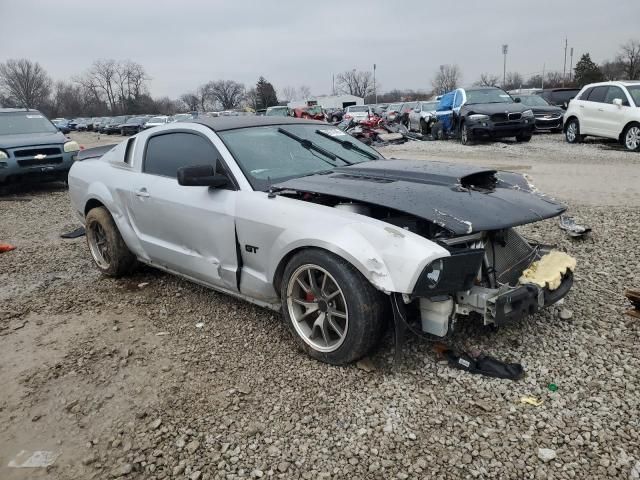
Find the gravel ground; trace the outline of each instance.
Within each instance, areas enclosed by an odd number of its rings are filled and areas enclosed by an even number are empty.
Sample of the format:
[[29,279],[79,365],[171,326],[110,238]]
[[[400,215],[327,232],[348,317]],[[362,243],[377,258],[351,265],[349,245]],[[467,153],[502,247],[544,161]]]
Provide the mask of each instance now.
[[[638,478],[640,471],[638,322],[625,315],[624,288],[638,285],[640,265],[637,237],[640,227],[636,191],[623,203],[616,188],[609,183],[611,206],[594,206],[592,199],[568,198],[573,215],[594,229],[590,238],[577,241],[567,238],[551,220],[523,228],[528,237],[556,244],[579,259],[575,286],[563,305],[496,331],[465,323],[455,335],[458,343],[524,365],[528,375],[519,382],[486,378],[451,369],[438,359],[429,343],[410,340],[403,363],[394,367],[390,335],[368,361],[342,368],[320,364],[299,353],[278,315],[146,267],[122,280],[102,278],[92,264],[84,239],[62,240],[58,235],[75,227],[66,192],[62,186],[33,187],[0,199],[0,240],[17,245],[17,250],[0,255],[0,358],[0,477],[4,480],[42,478],[78,479],[129,478],[229,479],[240,478],[368,479],[461,478]],[[494,144],[461,149],[452,142],[421,142],[387,149],[387,155],[456,159],[462,155],[472,162],[531,165],[533,172],[551,156],[558,166],[574,162],[574,149],[550,136],[538,136],[529,146]],[[605,162],[612,175],[637,166],[638,159],[606,144],[578,146],[582,156]],[[48,469],[8,469],[7,464],[21,451],[48,450],[60,455]],[[540,407],[521,403],[522,396],[533,396],[543,401]],[[92,133],[76,137],[89,146]],[[559,389],[552,393],[547,384],[555,383]]]

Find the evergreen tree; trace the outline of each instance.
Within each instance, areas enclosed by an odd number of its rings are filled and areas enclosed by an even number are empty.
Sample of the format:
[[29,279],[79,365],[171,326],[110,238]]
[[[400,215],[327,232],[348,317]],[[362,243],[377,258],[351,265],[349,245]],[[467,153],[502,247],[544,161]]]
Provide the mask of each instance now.
[[257,99],[256,103],[257,109],[264,109],[268,107],[278,105],[278,101],[276,92],[272,84],[267,81],[262,75],[258,80],[255,90]]
[[586,53],[581,56],[574,69],[575,73],[575,81],[579,87],[581,87],[587,84],[603,81],[604,77],[598,65],[591,60],[589,53]]

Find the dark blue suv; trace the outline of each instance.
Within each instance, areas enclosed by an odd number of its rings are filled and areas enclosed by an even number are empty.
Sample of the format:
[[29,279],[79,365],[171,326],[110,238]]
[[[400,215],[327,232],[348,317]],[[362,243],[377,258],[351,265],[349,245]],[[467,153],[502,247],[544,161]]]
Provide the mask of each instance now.
[[39,111],[28,109],[0,109],[0,184],[30,179],[37,180],[66,180],[68,172],[79,151],[78,143],[69,139]]

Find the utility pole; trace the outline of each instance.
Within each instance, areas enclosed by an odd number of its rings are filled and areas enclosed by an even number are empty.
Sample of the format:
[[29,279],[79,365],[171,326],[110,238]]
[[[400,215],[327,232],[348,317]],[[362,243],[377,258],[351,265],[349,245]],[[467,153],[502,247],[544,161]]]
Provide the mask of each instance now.
[[541,88],[544,89],[544,85],[545,71],[546,63],[543,63],[542,76]]
[[569,82],[573,81],[572,80],[573,64],[573,57],[574,49],[575,48],[571,47],[570,52],[570,61],[569,78]]
[[506,82],[506,59],[508,51],[508,44],[503,44],[502,47],[502,52],[504,57],[503,70],[503,82],[502,86],[504,89]]
[[562,80],[562,84],[563,88],[565,86],[566,70],[567,49],[568,41],[566,37],[565,38],[564,58],[563,76]]
[[376,86],[376,65],[374,62],[373,67],[373,87],[375,100],[375,104],[379,103],[378,102]]
[[332,95],[336,96],[335,83],[335,74],[332,74]]

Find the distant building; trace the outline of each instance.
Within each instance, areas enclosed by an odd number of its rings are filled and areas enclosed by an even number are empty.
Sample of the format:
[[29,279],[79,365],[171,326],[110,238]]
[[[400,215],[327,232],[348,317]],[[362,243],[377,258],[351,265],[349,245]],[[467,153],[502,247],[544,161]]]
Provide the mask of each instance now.
[[319,105],[326,109],[345,108],[352,105],[364,105],[364,98],[351,95],[337,95],[333,96],[323,96],[311,97],[305,100],[288,102],[287,106],[290,108],[295,108],[305,106]]

